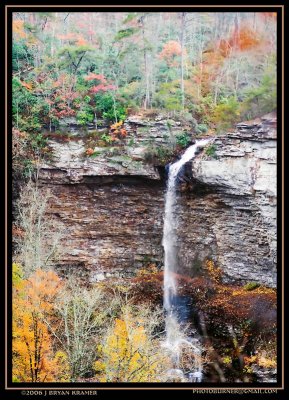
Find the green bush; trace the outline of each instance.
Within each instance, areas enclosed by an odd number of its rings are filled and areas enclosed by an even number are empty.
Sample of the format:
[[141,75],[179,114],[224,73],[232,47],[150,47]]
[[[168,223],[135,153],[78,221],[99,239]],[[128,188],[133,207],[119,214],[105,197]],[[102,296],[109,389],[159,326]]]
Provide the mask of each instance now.
[[248,282],[248,283],[244,285],[244,290],[250,291],[255,289],[259,287],[261,285],[255,282]]
[[177,135],[176,137],[176,141],[179,146],[183,148],[187,147],[188,145],[191,141],[191,137],[187,132],[183,132],[183,133]]
[[102,117],[110,122],[114,122],[122,120],[122,121],[125,120],[127,114],[126,109],[123,104],[122,104],[117,100],[114,99],[112,94],[108,93],[104,93],[106,94],[99,94],[95,95],[96,110],[101,113]]
[[206,149],[205,151],[206,155],[207,155],[213,158],[216,158],[216,149],[217,149],[216,145],[213,144],[211,145],[207,148]]
[[181,99],[181,91],[179,87],[179,82],[177,81],[172,81],[174,82],[163,83],[160,85],[160,89],[159,90],[154,97],[153,106],[161,108],[164,108],[169,111],[180,111],[182,110]]
[[233,96],[228,98],[223,98],[219,104],[215,108],[213,113],[212,122],[215,124],[217,131],[224,130],[233,127],[235,123],[239,122],[240,118],[240,104]]
[[196,132],[199,133],[204,133],[208,131],[208,126],[205,124],[198,124],[196,127]]
[[277,95],[276,76],[273,74],[267,73],[269,74],[265,74],[259,86],[250,89],[245,92],[245,96],[241,108],[242,114],[245,119],[251,119],[258,116],[268,113],[277,108]]
[[94,121],[94,114],[93,107],[88,104],[86,98],[89,98],[89,96],[85,96],[84,100],[84,104],[82,104],[81,108],[76,114],[76,118],[78,122],[82,125],[85,125]]
[[149,147],[144,155],[145,161],[151,163],[164,165],[168,163],[173,154],[173,150],[170,148],[163,146],[159,146],[157,147]]

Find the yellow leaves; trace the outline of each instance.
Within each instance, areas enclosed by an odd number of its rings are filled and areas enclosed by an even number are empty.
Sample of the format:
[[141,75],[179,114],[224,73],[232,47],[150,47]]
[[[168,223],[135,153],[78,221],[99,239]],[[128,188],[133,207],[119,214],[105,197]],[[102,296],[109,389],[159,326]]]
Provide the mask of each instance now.
[[97,374],[97,380],[108,382],[150,382],[152,377],[156,378],[156,373],[158,366],[157,360],[151,355],[152,349],[150,340],[143,325],[133,319],[133,315],[125,311],[122,318],[114,320],[114,326],[102,346],[98,346],[98,353],[100,358],[95,362],[94,367]]
[[69,382],[70,380],[70,368],[68,360],[68,357],[66,353],[62,351],[57,351],[53,360],[55,371],[57,371],[58,381],[61,382]]
[[261,351],[263,352],[260,355],[256,355],[248,357],[244,357],[244,360],[245,366],[249,366],[248,367],[254,364],[256,364],[260,367],[265,368],[276,368],[277,366],[276,358],[274,357],[268,357],[265,351]]
[[59,354],[54,361],[52,350],[52,341],[45,321],[45,317],[52,309],[52,300],[58,290],[60,281],[57,275],[52,271],[46,271],[38,270],[28,279],[24,281],[19,264],[13,263],[13,324],[12,328],[13,334],[13,341],[12,345],[13,353],[13,377],[14,381],[31,382],[54,381],[55,366],[64,367],[66,362],[64,357]]
[[208,274],[213,281],[217,283],[220,282],[222,274],[222,272],[220,268],[215,266],[214,262],[211,260],[206,260],[206,265],[205,267],[208,273]]
[[256,363],[258,358],[256,355],[254,356],[246,357],[245,355],[244,359],[244,363],[250,365],[248,364]]
[[230,356],[226,356],[222,358],[223,363],[226,365],[228,365],[232,363],[232,358]]
[[28,297],[28,301],[30,302],[31,306],[36,308],[41,307],[41,312],[49,312],[53,306],[52,301],[54,297],[57,293],[61,286],[61,282],[59,278],[55,272],[51,270],[45,271],[38,269],[30,278],[27,282],[27,288],[26,292]]
[[13,288],[17,289],[21,287],[23,276],[22,266],[18,263],[13,263],[12,266],[12,280]]
[[111,129],[118,129],[121,125],[122,127],[123,121],[120,121],[116,123],[111,125],[110,128]]
[[151,263],[145,268],[143,268],[137,271],[137,276],[152,275],[158,274],[159,272],[158,267],[157,269],[156,264],[152,263]]
[[261,367],[266,368],[276,368],[277,364],[276,361],[265,357],[261,356],[258,361],[258,365]]

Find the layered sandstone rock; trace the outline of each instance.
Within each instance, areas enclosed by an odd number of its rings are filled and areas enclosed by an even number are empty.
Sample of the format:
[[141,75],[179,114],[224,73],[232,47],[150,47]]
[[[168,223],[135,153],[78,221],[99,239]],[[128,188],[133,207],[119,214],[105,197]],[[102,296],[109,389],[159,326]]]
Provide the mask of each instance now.
[[[127,142],[133,138],[133,145],[126,144],[118,155],[112,155],[105,149],[99,149],[97,158],[85,157],[85,138],[76,136],[68,144],[51,140],[52,158],[40,167],[39,182],[45,187],[50,187],[57,199],[51,206],[50,212],[64,223],[67,230],[63,246],[65,254],[59,262],[63,270],[69,266],[74,266],[87,275],[90,281],[101,280],[112,275],[133,275],[137,269],[151,261],[156,262],[161,268],[163,259],[162,238],[165,182],[157,167],[146,161],[145,153],[151,141],[163,145],[168,141],[172,143],[176,135],[182,131],[182,124],[162,119],[146,120],[131,118],[125,123],[128,134]],[[215,138],[213,157],[201,152],[193,162],[191,169],[187,167],[184,172],[191,182],[190,189],[180,190],[177,209],[178,225],[178,241],[180,272],[192,276],[201,274],[205,259],[212,258],[223,271],[224,281],[256,281],[271,286],[275,286],[276,248],[276,119],[273,114],[261,120],[240,124],[235,131]]]

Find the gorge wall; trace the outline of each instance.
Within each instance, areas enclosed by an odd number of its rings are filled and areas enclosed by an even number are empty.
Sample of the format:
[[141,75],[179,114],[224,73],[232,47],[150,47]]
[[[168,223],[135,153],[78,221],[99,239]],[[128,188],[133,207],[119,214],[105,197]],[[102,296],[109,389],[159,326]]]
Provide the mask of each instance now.
[[[123,144],[114,151],[101,147],[96,149],[97,156],[93,158],[85,155],[88,140],[75,130],[68,141],[60,141],[54,138],[49,140],[51,151],[50,160],[40,166],[39,181],[43,188],[49,187],[55,196],[50,205],[49,213],[64,224],[63,255],[58,266],[64,271],[70,266],[76,268],[92,282],[119,275],[130,276],[149,262],[155,262],[161,269],[163,260],[162,238],[165,184],[164,168],[160,168],[157,162],[148,158],[149,150],[174,142],[174,138],[184,129],[180,122],[161,117],[150,120],[135,116],[128,119],[125,124],[128,134]],[[192,276],[200,274],[207,258],[213,259],[223,272],[223,280],[230,282],[235,281],[240,282],[255,281],[268,286],[276,286],[276,222],[277,156],[276,115],[270,114],[259,120],[239,124],[235,131],[216,136],[210,150],[201,152],[184,171],[185,183],[181,184],[178,194],[178,244],[180,273]]]

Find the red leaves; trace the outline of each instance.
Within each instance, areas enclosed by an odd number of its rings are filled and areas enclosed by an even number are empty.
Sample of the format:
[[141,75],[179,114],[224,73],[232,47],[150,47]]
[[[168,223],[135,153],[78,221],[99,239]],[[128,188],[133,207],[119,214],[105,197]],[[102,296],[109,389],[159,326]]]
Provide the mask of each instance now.
[[85,77],[83,78],[87,81],[90,81],[95,79],[98,80],[103,83],[106,83],[106,79],[104,75],[100,74],[91,73]]
[[96,80],[100,82],[98,85],[95,85],[90,88],[90,92],[93,93],[97,93],[101,91],[105,92],[111,90],[116,90],[117,88],[116,86],[111,84],[107,84],[107,81],[104,75],[100,74],[91,73],[84,78],[87,81],[92,81]]
[[107,85],[103,84],[98,84],[100,85],[94,86],[90,89],[90,92],[95,93],[97,93],[101,91],[105,92],[111,90],[116,90],[116,86],[111,84]]

